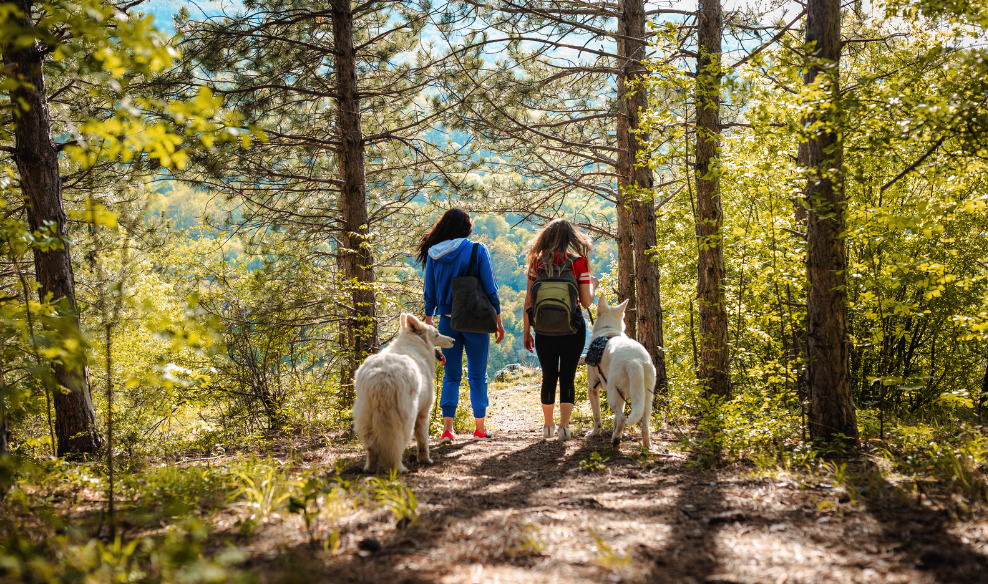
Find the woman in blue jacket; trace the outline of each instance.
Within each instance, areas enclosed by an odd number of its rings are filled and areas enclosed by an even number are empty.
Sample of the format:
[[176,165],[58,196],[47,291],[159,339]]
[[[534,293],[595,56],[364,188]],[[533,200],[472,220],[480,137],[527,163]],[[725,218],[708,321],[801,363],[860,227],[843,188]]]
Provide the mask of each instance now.
[[[421,239],[416,251],[416,258],[425,268],[424,298],[426,323],[433,326],[433,316],[439,314],[438,328],[439,332],[456,340],[452,348],[441,349],[446,361],[440,401],[444,427],[440,442],[448,443],[453,441],[453,421],[458,404],[459,388],[462,378],[462,355],[466,349],[468,379],[471,403],[476,423],[475,439],[491,439],[494,435],[485,428],[486,409],[488,405],[487,384],[487,365],[490,334],[455,331],[450,328],[452,292],[452,278],[467,275],[473,244],[467,237],[472,233],[473,222],[468,213],[460,208],[452,208],[445,213]],[[505,333],[501,320],[496,278],[493,273],[489,252],[484,245],[480,243],[477,255],[480,279],[497,314],[496,344],[503,340]]]

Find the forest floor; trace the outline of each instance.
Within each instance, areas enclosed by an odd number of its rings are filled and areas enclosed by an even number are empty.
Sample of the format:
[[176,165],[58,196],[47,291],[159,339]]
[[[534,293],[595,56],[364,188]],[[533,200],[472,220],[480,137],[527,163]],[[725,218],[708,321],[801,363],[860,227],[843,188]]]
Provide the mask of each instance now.
[[[833,484],[833,478],[810,472],[762,472],[735,463],[722,469],[702,469],[665,433],[653,434],[653,453],[641,454],[638,432],[628,434],[618,450],[611,450],[608,439],[577,437],[569,441],[542,440],[536,377],[529,376],[508,384],[493,384],[489,419],[498,436],[492,441],[476,442],[466,438],[432,450],[433,466],[405,461],[411,471],[400,478],[418,496],[418,523],[400,529],[387,509],[349,511],[339,516],[340,548],[335,555],[309,543],[299,517],[283,515],[280,522],[268,518],[249,540],[237,535],[234,512],[214,516],[216,542],[232,540],[250,554],[245,567],[266,582],[456,583],[543,582],[734,582],[779,584],[801,582],[988,582],[988,524],[980,511],[960,519],[951,495],[896,482],[865,458],[849,461],[847,471],[862,486],[851,493]],[[362,455],[355,449],[326,448],[302,454],[305,467],[330,469],[346,456],[350,480],[361,481]],[[585,405],[577,418],[587,422]],[[287,529],[290,519],[299,526]]]

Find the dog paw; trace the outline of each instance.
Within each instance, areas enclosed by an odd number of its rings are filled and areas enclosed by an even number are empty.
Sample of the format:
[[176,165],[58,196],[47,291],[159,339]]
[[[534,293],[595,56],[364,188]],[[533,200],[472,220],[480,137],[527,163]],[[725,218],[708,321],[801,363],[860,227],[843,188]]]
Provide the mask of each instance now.
[[594,429],[590,431],[587,435],[588,438],[593,438],[598,436],[602,434],[602,429],[600,428],[594,428]]
[[613,448],[618,448],[619,445],[621,440],[620,437],[612,437],[611,443],[612,447]]
[[435,462],[430,458],[426,457],[424,458],[418,458],[418,462],[422,464],[427,464],[431,465]]

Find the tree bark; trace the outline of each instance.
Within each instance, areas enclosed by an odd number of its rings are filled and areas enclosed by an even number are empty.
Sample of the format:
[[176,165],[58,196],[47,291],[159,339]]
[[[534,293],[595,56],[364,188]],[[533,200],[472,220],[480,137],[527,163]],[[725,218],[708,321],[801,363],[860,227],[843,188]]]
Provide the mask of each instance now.
[[[808,128],[818,121],[824,122],[819,129],[813,129],[807,138],[808,159],[810,175],[805,193],[809,211],[807,219],[807,271],[808,279],[807,322],[810,404],[808,422],[811,438],[829,440],[843,436],[845,441],[853,445],[858,439],[855,408],[851,394],[846,283],[846,254],[844,238],[844,197],[842,181],[842,150],[836,126],[838,121],[833,114],[823,114],[823,120],[811,115],[803,123]],[[806,42],[815,44],[812,64],[804,78],[804,84],[822,83],[832,102],[839,100],[839,76],[841,11],[839,0],[809,0],[807,8]],[[834,111],[834,107],[820,108],[816,111]]]
[[[624,318],[625,324],[625,333],[631,338],[637,338],[637,304],[635,294],[634,249],[633,225],[630,209],[630,199],[627,195],[632,169],[629,157],[629,140],[625,78],[620,74],[617,78],[618,106],[619,114],[616,126],[616,134],[619,151],[617,158],[618,192],[616,209],[617,223],[616,241],[618,258],[617,302],[629,301]],[[619,55],[626,55],[625,41],[619,37],[617,43]],[[619,19],[617,33],[625,36],[624,19]],[[618,62],[617,67],[622,68],[624,64]]]
[[[58,238],[66,237],[66,217],[63,206],[61,178],[58,163],[58,153],[52,136],[50,113],[43,70],[44,53],[40,44],[36,42],[26,48],[4,47],[4,65],[18,77],[19,85],[11,91],[11,102],[25,104],[17,113],[15,127],[15,162],[19,173],[21,189],[28,203],[28,222],[32,231],[49,226]],[[87,366],[74,367],[53,361],[52,366],[55,378],[61,387],[53,391],[57,453],[61,456],[96,452],[104,441],[96,428],[95,410],[92,403]],[[66,321],[69,334],[81,336],[74,285],[70,246],[66,238],[63,245],[60,249],[33,250],[39,297],[43,300],[50,296],[53,303],[57,303],[60,317]],[[16,0],[16,6],[23,14],[17,18],[22,27],[31,27],[32,0]]]
[[[7,389],[6,374],[2,360],[3,348],[2,338],[0,341],[0,456],[7,454],[9,450],[9,430],[7,418],[7,402],[5,394]],[[0,498],[4,495],[0,490]]]
[[338,154],[342,183],[339,204],[343,226],[338,252],[339,262],[351,292],[352,311],[345,324],[345,333],[350,352],[341,377],[342,405],[349,408],[354,400],[353,377],[357,368],[366,356],[379,347],[372,253],[368,236],[369,216],[367,206],[364,156],[365,146],[360,117],[360,99],[357,81],[356,57],[353,34],[353,15],[350,0],[331,0],[333,23],[338,117],[337,127],[340,143]]
[[697,291],[700,338],[698,377],[705,389],[706,396],[730,397],[729,347],[728,342],[728,318],[724,288],[725,270],[723,247],[723,212],[721,203],[718,159],[720,144],[720,99],[721,73],[720,66],[723,22],[720,0],[700,0],[700,12],[698,26],[699,57],[696,71],[696,168],[698,235],[699,239]]
[[621,15],[628,38],[624,43],[628,59],[624,65],[625,84],[631,93],[625,95],[628,118],[628,155],[631,168],[630,192],[634,245],[635,282],[637,300],[637,338],[649,352],[656,368],[656,381],[655,396],[666,393],[667,381],[664,353],[662,313],[658,265],[652,256],[656,245],[656,221],[653,199],[653,175],[650,167],[640,158],[646,147],[648,136],[640,132],[641,116],[648,106],[647,91],[641,83],[648,72],[643,63],[646,56],[645,10],[643,0],[625,0]]

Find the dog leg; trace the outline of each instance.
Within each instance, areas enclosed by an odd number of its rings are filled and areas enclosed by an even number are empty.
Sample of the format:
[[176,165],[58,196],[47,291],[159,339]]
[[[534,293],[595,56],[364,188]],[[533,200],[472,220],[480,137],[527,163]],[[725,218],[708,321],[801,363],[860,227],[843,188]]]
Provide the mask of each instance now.
[[600,389],[597,385],[597,372],[592,368],[588,368],[589,395],[589,399],[592,411],[594,426],[588,437],[594,437],[600,435],[602,431],[600,405]]
[[652,406],[651,394],[646,393],[645,400],[646,398],[645,410],[641,421],[642,431],[642,445],[645,450],[650,450],[651,446],[650,439],[650,421]]
[[612,447],[617,448],[619,445],[625,429],[627,418],[624,411],[625,401],[620,395],[617,387],[612,391],[608,390],[609,403],[615,413],[614,428],[612,436]]
[[372,470],[376,468],[377,464],[377,453],[373,448],[369,447],[367,449],[367,457],[364,469],[365,472],[372,472]]
[[424,464],[434,464],[430,456],[428,434],[430,410],[424,412],[420,412],[415,422],[414,432],[417,445],[417,461]]

